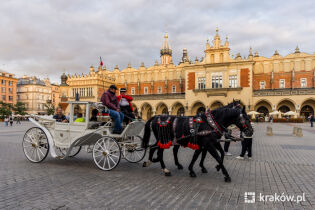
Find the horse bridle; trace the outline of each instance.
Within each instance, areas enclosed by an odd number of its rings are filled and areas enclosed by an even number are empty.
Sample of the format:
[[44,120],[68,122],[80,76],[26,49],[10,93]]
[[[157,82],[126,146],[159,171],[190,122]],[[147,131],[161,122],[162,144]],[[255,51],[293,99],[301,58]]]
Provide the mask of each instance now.
[[[211,126],[209,127],[213,127],[213,124],[214,122],[215,126],[215,132],[219,134],[220,135],[225,135],[225,136],[235,140],[240,139],[237,137],[235,137],[230,134],[229,129],[225,128],[223,125],[219,125],[214,118],[211,113],[211,110],[208,110],[210,111],[206,112],[206,116],[207,118],[207,114],[208,112],[209,113],[211,117],[213,122],[213,123],[210,123],[209,122],[207,119],[209,125]],[[240,108],[241,108],[240,104],[238,104],[231,107],[234,109],[236,109],[240,111],[240,122],[243,128],[244,128],[242,132],[249,129],[247,125],[246,126],[246,121],[244,115],[242,113]]]

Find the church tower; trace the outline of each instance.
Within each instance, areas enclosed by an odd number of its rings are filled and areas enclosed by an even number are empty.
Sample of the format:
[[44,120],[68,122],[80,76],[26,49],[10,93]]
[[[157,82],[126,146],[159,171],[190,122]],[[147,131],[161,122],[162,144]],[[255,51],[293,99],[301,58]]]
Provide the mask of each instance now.
[[164,42],[161,48],[160,53],[161,61],[161,65],[167,65],[171,63],[172,61],[172,50],[169,45],[168,41],[168,37],[167,33],[165,33],[164,38]]

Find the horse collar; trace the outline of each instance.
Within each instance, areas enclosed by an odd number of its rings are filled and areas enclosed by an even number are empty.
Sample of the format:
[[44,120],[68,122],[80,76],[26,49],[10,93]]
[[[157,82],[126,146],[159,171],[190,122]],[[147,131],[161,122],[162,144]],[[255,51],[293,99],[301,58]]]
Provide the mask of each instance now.
[[211,115],[211,111],[207,112],[206,111],[206,115],[207,121],[210,126],[211,127],[220,135],[222,135],[222,130],[221,128],[215,120],[212,114]]

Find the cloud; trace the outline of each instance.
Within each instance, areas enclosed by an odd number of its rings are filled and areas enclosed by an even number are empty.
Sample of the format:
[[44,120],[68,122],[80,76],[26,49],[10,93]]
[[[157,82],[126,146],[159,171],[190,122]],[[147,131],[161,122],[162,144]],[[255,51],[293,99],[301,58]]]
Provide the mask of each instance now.
[[312,37],[315,32],[315,16],[313,10],[315,3],[311,0],[297,2],[292,0],[264,1],[236,0],[219,1],[215,0],[183,0],[179,1],[129,0],[106,1],[94,0],[89,1],[81,0],[51,0],[47,1],[33,0],[27,1],[17,0],[3,1],[0,7],[0,25],[1,29],[0,38],[0,68],[14,73],[20,76],[25,74],[43,77],[49,76],[53,81],[57,81],[64,70],[68,73],[87,73],[90,65],[98,66],[99,56],[103,58],[105,65],[112,70],[117,63],[122,70],[130,63],[137,68],[142,61],[148,66],[153,65],[155,60],[159,60],[159,50],[162,44],[164,31],[168,31],[170,44],[173,49],[173,59],[175,64],[180,61],[183,48],[187,48],[190,58],[202,57],[207,38],[212,39],[215,34],[215,28],[219,27],[222,41],[228,35],[231,47],[231,55],[239,52],[244,56],[248,56],[248,50],[250,46],[261,55],[271,56],[276,49],[283,55],[293,52],[297,44],[301,50],[312,54],[315,50],[315,44]]

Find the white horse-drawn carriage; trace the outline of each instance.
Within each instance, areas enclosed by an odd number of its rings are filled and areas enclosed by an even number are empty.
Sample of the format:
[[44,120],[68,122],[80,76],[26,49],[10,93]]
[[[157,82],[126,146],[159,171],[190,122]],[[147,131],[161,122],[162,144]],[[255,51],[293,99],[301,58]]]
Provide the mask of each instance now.
[[[93,159],[96,166],[102,170],[112,170],[117,166],[122,158],[130,162],[135,163],[140,161],[145,157],[146,150],[141,148],[142,138],[140,135],[143,131],[145,122],[136,120],[130,123],[126,126],[121,134],[112,134],[113,126],[113,120],[108,116],[104,116],[100,113],[106,112],[106,108],[99,103],[86,102],[80,101],[69,102],[70,108],[69,123],[56,122],[56,120],[51,118],[38,116],[29,119],[35,126],[26,131],[23,140],[23,150],[25,155],[30,162],[38,163],[44,160],[47,156],[49,152],[53,158],[64,159],[69,157],[73,157],[79,153],[82,147],[85,147],[87,152],[92,153]],[[74,107],[79,108],[82,112],[85,122],[74,122]],[[90,118],[93,109],[97,109],[99,114],[96,121],[91,121]]]

